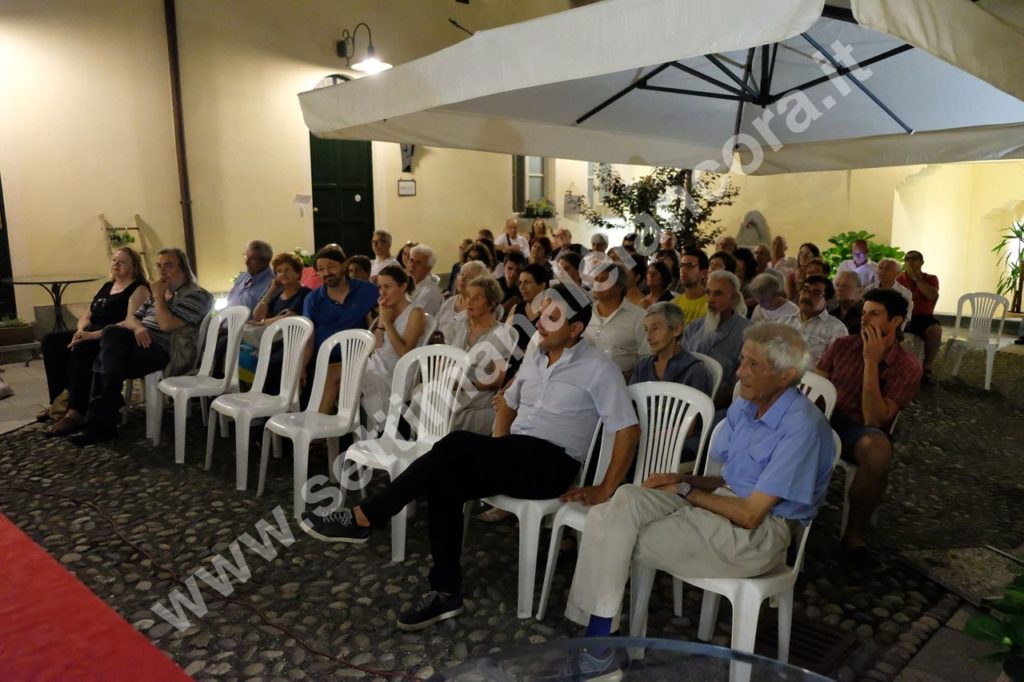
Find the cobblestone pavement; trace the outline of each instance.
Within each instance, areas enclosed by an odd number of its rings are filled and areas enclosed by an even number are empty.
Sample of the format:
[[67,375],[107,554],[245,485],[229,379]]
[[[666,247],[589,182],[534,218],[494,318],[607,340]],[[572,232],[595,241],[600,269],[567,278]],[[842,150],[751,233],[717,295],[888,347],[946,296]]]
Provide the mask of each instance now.
[[[561,617],[574,556],[561,556],[549,614],[543,622],[515,618],[517,535],[515,523],[471,524],[464,557],[467,614],[421,633],[403,634],[393,627],[397,611],[410,605],[426,588],[428,561],[424,513],[410,521],[405,564],[391,564],[389,533],[378,533],[364,546],[328,546],[305,536],[290,519],[290,458],[271,461],[267,496],[255,497],[258,453],[250,453],[250,491],[234,491],[233,439],[217,439],[213,471],[201,470],[205,430],[197,417],[190,421],[186,466],[174,466],[167,421],[163,445],[155,448],[142,439],[142,414],[138,411],[111,447],[79,449],[61,440],[44,439],[40,427],[30,426],[0,438],[0,510],[197,679],[337,679],[366,676],[304,648],[303,644],[370,668],[407,671],[421,676],[510,645],[578,635],[580,630]],[[1019,523],[1023,506],[1019,417],[996,392],[986,393],[956,379],[925,389],[901,419],[897,434],[898,459],[875,539],[891,565],[885,573],[868,578],[849,573],[838,560],[837,540],[842,488],[838,473],[809,542],[808,560],[797,587],[797,610],[807,619],[853,633],[858,642],[830,674],[841,680],[891,680],[959,605],[959,599],[896,560],[898,549],[992,544],[1008,549],[1022,545],[1024,530]],[[243,548],[252,578],[236,582],[231,603],[217,600],[212,589],[204,591],[209,612],[181,633],[155,614],[152,607],[177,587],[170,574],[117,537],[95,511],[41,492],[68,495],[95,503],[162,566],[185,578],[220,553],[230,557],[230,543],[262,520],[276,526],[272,511],[281,505],[296,541],[268,561]],[[670,582],[660,575],[652,602],[650,635],[695,640],[700,591],[688,588],[683,618],[672,617]],[[723,607],[715,643],[728,645],[728,607]],[[326,470],[325,457],[312,458],[311,473]],[[761,621],[775,617],[766,605]]]

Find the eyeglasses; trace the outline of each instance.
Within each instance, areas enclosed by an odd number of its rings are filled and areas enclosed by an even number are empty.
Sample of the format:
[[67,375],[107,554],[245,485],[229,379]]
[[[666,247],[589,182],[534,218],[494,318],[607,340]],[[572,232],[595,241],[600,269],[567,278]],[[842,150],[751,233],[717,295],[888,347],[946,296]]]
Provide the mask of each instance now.
[[814,288],[808,285],[801,286],[801,291],[809,294],[815,298],[825,298],[826,292],[822,290]]

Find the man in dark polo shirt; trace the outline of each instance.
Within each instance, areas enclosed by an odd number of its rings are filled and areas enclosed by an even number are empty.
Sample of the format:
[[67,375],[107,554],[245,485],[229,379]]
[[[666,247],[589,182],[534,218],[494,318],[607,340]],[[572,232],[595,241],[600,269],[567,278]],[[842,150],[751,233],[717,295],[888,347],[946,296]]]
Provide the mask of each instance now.
[[942,333],[941,325],[934,316],[934,308],[939,295],[939,281],[936,275],[922,273],[923,257],[919,251],[908,251],[904,258],[904,272],[899,275],[895,281],[911,291],[913,306],[913,314],[904,331],[921,338],[924,343],[924,374],[922,379],[923,383],[931,383],[931,367],[941,345]]
[[849,520],[842,542],[844,553],[850,562],[860,570],[871,572],[879,570],[883,565],[866,546],[865,535],[868,524],[884,493],[894,451],[889,432],[897,415],[915,396],[923,372],[921,364],[898,343],[908,304],[901,294],[891,289],[875,289],[865,293],[860,335],[845,336],[834,341],[821,357],[815,372],[831,380],[839,395],[831,422],[843,443],[842,459],[859,465],[850,492]]

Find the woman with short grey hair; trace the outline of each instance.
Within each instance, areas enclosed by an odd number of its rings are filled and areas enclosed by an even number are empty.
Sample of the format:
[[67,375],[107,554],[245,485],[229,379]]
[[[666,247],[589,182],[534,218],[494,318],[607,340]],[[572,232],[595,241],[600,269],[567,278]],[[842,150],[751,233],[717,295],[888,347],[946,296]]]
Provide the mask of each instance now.
[[748,286],[748,291],[757,304],[751,317],[751,322],[776,321],[785,321],[799,315],[799,308],[784,295],[783,284],[776,275],[766,272],[755,277]]
[[652,381],[668,381],[693,387],[711,397],[712,379],[703,362],[691,353],[683,348],[681,344],[684,331],[684,317],[680,308],[669,302],[657,302],[648,307],[643,320],[643,324],[647,342],[651,349],[652,354],[639,359],[634,367],[630,377],[630,384]]

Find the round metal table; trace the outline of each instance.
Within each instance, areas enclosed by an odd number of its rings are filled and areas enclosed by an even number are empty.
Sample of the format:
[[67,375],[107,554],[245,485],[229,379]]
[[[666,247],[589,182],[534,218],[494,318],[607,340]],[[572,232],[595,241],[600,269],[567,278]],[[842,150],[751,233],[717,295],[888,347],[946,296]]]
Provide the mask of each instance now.
[[54,312],[54,323],[52,331],[59,331],[67,328],[62,315],[62,296],[65,289],[72,284],[81,283],[99,280],[103,276],[75,274],[66,275],[50,274],[41,274],[39,275],[16,276],[3,280],[15,285],[36,285],[42,287],[50,296],[53,302]]

